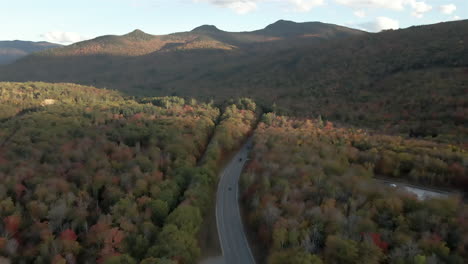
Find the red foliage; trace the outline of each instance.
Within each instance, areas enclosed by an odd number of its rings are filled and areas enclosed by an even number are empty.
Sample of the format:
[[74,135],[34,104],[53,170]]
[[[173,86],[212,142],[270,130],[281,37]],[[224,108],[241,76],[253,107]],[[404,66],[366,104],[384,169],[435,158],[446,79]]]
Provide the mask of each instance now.
[[69,229],[66,230],[65,230],[60,234],[60,238],[61,240],[70,241],[75,241],[77,240],[77,236],[75,232],[73,230]]
[[144,117],[143,113],[137,113],[136,115],[135,113],[131,119],[132,120],[140,120]]
[[375,245],[382,249],[383,252],[387,252],[389,244],[383,241],[382,240],[380,234],[374,233],[367,233],[369,234],[366,234],[370,236],[372,240]]
[[332,130],[333,128],[333,123],[329,121],[327,121],[325,127],[323,127],[327,130]]
[[4,219],[5,228],[7,232],[11,235],[13,235],[17,233],[19,229],[21,222],[21,217],[18,215],[12,215],[5,218]]

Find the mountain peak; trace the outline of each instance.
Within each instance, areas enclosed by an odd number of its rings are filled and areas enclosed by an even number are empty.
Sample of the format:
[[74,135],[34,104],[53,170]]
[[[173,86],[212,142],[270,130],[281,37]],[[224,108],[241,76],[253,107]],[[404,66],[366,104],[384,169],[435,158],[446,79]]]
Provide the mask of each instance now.
[[135,30],[123,36],[128,37],[134,39],[140,40],[144,40],[148,39],[152,37],[152,35],[146,33],[139,29],[135,29]]
[[222,31],[215,26],[213,25],[203,25],[201,26],[200,26],[192,30],[192,32],[213,32],[211,33],[218,32]]
[[136,29],[131,32],[127,34],[129,35],[138,34],[147,34],[145,32],[139,29]]
[[274,23],[267,26],[266,29],[284,28],[287,27],[293,26],[299,24],[293,21],[285,20],[279,20]]

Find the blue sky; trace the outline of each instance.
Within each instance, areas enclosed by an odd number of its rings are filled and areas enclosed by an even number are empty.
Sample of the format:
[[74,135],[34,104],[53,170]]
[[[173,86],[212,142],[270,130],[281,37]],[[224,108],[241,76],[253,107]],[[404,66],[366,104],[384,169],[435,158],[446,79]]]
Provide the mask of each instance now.
[[245,31],[259,29],[280,19],[292,20],[297,22],[318,21],[343,25],[375,32],[390,28],[405,28],[410,26],[462,19],[468,19],[468,0],[82,0],[76,1],[54,0],[0,0],[0,40],[12,40],[16,39],[37,41],[44,40],[58,43],[67,44],[107,34],[125,34],[137,28],[152,34],[164,34],[190,30],[199,25],[212,24],[223,30],[232,31]]

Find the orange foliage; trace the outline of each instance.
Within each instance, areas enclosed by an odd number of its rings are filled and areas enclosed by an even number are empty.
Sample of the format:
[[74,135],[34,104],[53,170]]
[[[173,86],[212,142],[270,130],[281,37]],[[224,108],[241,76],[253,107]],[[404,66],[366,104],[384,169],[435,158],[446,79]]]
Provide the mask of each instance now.
[[51,264],[65,264],[67,263],[65,259],[60,255],[57,255],[52,259]]
[[100,256],[101,254],[101,257],[98,261],[98,263],[102,263],[109,258],[115,256],[119,256],[120,254],[121,253],[117,250],[121,245],[122,241],[124,240],[124,233],[117,228],[112,228],[105,233],[104,240],[104,247],[101,251]]
[[332,130],[333,128],[333,123],[329,121],[327,121],[325,127],[323,127],[327,130]]
[[15,187],[16,196],[17,198],[21,197],[24,192],[26,191],[26,187],[24,185],[20,184],[16,184]]
[[12,215],[5,218],[4,221],[6,231],[11,235],[12,235],[16,234],[20,226],[21,222],[21,217],[18,215]]

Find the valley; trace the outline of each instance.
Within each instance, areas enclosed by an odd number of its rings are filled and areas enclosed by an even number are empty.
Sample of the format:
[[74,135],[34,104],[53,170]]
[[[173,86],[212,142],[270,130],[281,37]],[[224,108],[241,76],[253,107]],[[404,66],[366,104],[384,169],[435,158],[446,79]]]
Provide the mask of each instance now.
[[[82,41],[71,41],[66,32],[58,36],[62,45],[45,42],[0,42],[0,263],[65,264],[193,264],[264,264],[434,264],[439,263],[464,264],[468,259],[468,19],[370,32],[329,23],[279,20],[260,29],[234,32],[206,24],[189,31],[155,35],[137,29],[125,34],[104,35]],[[218,1],[215,5],[222,6],[228,2]],[[259,7],[270,1],[259,1]]]

